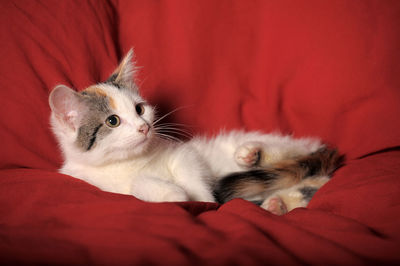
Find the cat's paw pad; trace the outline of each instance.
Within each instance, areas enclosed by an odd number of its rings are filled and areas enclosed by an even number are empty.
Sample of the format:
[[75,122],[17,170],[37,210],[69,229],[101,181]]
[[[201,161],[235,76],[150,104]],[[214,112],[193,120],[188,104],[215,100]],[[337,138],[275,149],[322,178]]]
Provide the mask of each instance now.
[[260,144],[251,142],[242,145],[237,149],[234,156],[235,156],[235,160],[238,165],[245,167],[251,167],[256,166],[259,164],[261,157],[261,151]]
[[261,206],[263,208],[272,213],[276,215],[282,215],[287,213],[288,212],[287,208],[285,204],[280,197],[276,196],[275,196],[266,200]]

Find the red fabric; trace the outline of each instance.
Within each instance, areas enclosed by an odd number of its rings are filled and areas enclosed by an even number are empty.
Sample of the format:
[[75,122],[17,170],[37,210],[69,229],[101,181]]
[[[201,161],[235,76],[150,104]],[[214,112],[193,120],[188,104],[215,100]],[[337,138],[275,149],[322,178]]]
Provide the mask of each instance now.
[[[101,264],[155,263],[160,264],[290,264],[323,264],[400,263],[400,127],[398,121],[400,101],[400,3],[396,1],[92,1],[0,1],[0,59],[0,143],[0,263]],[[332,180],[317,192],[307,209],[297,209],[282,217],[275,216],[245,201],[237,199],[221,206],[209,203],[146,203],[129,196],[107,193],[74,178],[56,173],[62,158],[49,126],[48,92],[59,82],[79,89],[105,79],[111,72],[120,58],[130,47],[134,46],[139,66],[143,66],[139,78],[143,95],[165,112],[178,107],[186,107],[172,116],[174,121],[192,126],[193,132],[210,135],[222,129],[244,128],[249,130],[280,131],[298,136],[318,136],[339,148],[347,157],[347,164],[336,172]]]

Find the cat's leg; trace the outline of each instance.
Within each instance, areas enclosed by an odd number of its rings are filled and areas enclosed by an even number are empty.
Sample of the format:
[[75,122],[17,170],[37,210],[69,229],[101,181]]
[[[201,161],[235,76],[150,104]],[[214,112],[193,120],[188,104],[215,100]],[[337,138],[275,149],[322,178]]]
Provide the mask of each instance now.
[[131,186],[131,193],[136,197],[140,199],[145,201],[156,202],[176,202],[189,201],[189,197],[185,190],[179,186],[171,182],[150,176],[142,176],[134,179]]
[[262,204],[261,207],[274,214],[278,215],[282,215],[288,212],[287,207],[283,200],[282,199],[279,195],[272,195],[266,199]]
[[198,154],[197,150],[193,149],[190,145],[185,145],[183,144],[175,150],[174,154],[171,157],[169,164],[169,170],[173,176],[176,183],[184,189],[189,196],[190,200],[209,202],[215,202],[211,187],[212,186],[211,179],[211,172],[208,166],[201,156]]
[[262,154],[263,148],[262,149],[263,143],[259,142],[245,142],[245,143],[239,146],[236,150],[234,156],[234,158],[237,164],[243,167],[249,168],[257,166],[260,162]]
[[[289,159],[293,159],[310,154],[316,150],[314,147],[310,148],[306,146],[302,146],[301,143],[295,143],[290,144],[286,143],[269,143],[258,141],[246,141],[237,148],[234,155],[234,158],[237,164],[241,166],[246,168],[259,167],[269,167],[278,162]],[[324,145],[314,146],[320,148]]]
[[261,205],[261,207],[277,215],[282,215],[296,208],[302,207],[306,207],[318,189],[322,187],[325,183],[329,181],[329,177],[325,176],[315,177],[306,178],[298,184],[288,188],[279,190],[276,191],[267,197]]
[[246,168],[259,167],[266,167],[270,166],[275,163],[284,160],[294,158],[301,154],[295,150],[295,147],[290,147],[282,145],[278,143],[266,143],[258,141],[246,141],[237,148],[234,155],[235,160],[237,164],[241,166]]
[[290,211],[295,208],[301,207],[305,207],[308,202],[304,199],[302,194],[297,186],[292,188],[280,190],[267,197],[261,205],[261,207],[274,214],[278,215],[282,215]]
[[234,158],[237,164],[244,168],[261,167],[268,167],[282,160],[292,159],[310,154],[323,147],[324,146],[318,139],[306,138],[294,138],[290,136],[284,136],[276,134],[259,134],[252,132],[248,133],[244,133],[238,134],[236,142],[239,143],[234,154]]
[[295,148],[288,145],[284,145],[277,143],[269,143],[258,141],[246,141],[237,148],[234,155],[235,160],[237,164],[241,166],[246,168],[259,167],[268,167],[272,165],[277,162],[288,159],[294,158],[300,154]]

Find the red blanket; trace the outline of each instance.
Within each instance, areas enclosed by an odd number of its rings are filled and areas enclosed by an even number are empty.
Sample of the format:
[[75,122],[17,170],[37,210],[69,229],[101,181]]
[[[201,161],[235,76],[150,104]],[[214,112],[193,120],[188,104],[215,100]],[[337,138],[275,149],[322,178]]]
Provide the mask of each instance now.
[[[400,263],[400,5],[400,1],[184,1],[71,1],[25,1],[0,1],[0,99],[0,141],[0,263],[45,264],[215,264],[328,264]],[[244,200],[236,199],[223,205],[196,202],[180,203],[147,203],[130,196],[107,193],[79,180],[55,172],[63,160],[49,126],[48,94],[56,84],[63,83],[80,90],[107,77],[129,47],[135,47],[138,65],[143,67],[139,76],[142,94],[164,113],[178,107],[186,107],[172,116],[173,121],[189,125],[194,134],[212,135],[222,129],[244,128],[248,130],[279,131],[297,136],[316,136],[339,148],[347,157],[346,165],[337,171],[331,181],[318,191],[307,208],[296,209],[284,216],[275,216]]]

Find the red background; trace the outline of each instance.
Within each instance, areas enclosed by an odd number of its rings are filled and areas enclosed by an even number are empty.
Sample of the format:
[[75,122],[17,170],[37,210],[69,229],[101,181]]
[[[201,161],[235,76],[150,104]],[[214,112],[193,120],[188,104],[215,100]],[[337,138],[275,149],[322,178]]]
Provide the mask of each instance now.
[[[375,263],[400,262],[400,150],[400,111],[400,2],[396,1],[90,1],[25,1],[0,1],[0,100],[0,170],[0,261],[12,263],[104,263],[115,264],[138,263],[180,264],[209,263],[223,264],[294,263]],[[248,130],[279,131],[297,136],[317,136],[337,147],[347,156],[347,162],[315,196],[307,209],[297,209],[282,217],[277,217],[243,200],[234,200],[224,205],[200,203],[145,203],[132,197],[104,192],[79,180],[56,173],[62,159],[49,125],[48,94],[56,84],[63,83],[80,90],[89,85],[106,79],[126,51],[135,48],[138,65],[143,67],[138,77],[142,94],[164,113],[185,106],[171,117],[173,121],[189,125],[193,133],[211,135],[222,129],[244,128]]]

